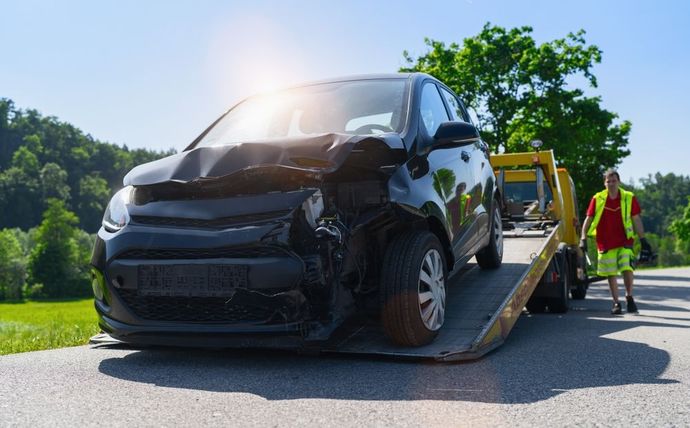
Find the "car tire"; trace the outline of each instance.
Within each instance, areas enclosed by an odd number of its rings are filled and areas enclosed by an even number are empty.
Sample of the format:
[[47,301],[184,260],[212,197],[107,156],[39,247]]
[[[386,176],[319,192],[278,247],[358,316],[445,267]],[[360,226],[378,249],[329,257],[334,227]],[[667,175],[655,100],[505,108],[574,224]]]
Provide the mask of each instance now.
[[389,244],[384,257],[381,282],[381,318],[384,331],[397,344],[405,346],[420,346],[430,343],[437,335],[444,322],[446,295],[445,287],[447,275],[447,269],[443,249],[437,237],[428,231],[411,231],[397,237]]
[[498,202],[494,201],[492,212],[490,231],[490,237],[489,244],[485,247],[476,254],[477,263],[481,269],[495,269],[501,266],[503,255],[503,235],[501,215]]
[[556,285],[557,286],[558,296],[549,299],[548,304],[550,312],[555,313],[566,313],[569,308],[569,299],[571,279],[567,257],[564,254],[561,258],[557,255],[557,259],[561,264],[561,274]]

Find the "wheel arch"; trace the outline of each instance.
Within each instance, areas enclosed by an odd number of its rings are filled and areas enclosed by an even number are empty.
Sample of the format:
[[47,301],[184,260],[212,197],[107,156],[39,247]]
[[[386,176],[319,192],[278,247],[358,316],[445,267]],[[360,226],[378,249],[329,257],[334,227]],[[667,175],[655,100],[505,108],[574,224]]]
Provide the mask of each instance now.
[[[428,201],[419,208],[415,208],[405,204],[396,204],[398,214],[399,222],[395,229],[395,233],[410,227],[417,229],[428,230],[437,237],[444,251],[444,255],[448,271],[452,270],[455,264],[455,258],[452,247],[450,233],[443,220],[445,217],[440,207],[432,201]],[[393,235],[389,233],[386,239],[387,246],[393,238]]]
[[442,223],[437,217],[433,216],[429,216],[426,220],[427,225],[429,231],[435,235],[439,240],[444,250],[444,254],[448,271],[452,270],[455,263],[455,258],[453,253],[451,244],[450,240]]

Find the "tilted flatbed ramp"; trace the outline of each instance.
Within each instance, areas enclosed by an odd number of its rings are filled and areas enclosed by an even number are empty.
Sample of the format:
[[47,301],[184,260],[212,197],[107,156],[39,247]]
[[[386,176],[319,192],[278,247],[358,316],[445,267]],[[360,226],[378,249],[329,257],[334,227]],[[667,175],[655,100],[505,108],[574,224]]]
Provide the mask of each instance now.
[[396,346],[386,336],[378,323],[370,322],[362,325],[336,344],[327,348],[324,352],[370,355],[384,355],[397,357],[443,361],[469,360],[478,358],[502,344],[520,315],[526,303],[547,267],[559,244],[558,226],[538,236],[505,237],[504,242],[503,266],[495,270],[482,270],[473,263],[450,279],[447,290],[447,303],[444,325],[435,340],[429,345],[415,348]]

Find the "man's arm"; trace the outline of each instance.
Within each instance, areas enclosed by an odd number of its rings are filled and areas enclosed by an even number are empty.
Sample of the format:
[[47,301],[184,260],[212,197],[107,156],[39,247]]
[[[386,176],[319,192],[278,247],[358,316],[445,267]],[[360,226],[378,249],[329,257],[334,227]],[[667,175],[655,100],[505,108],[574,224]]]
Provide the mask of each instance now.
[[640,215],[634,215],[633,217],[632,215],[633,225],[634,231],[636,232],[640,239],[643,239],[645,235],[643,224]]
[[579,245],[579,248],[585,253],[587,253],[587,233],[590,227],[593,220],[593,216],[587,216],[582,227],[581,233],[581,237]]
[[641,249],[640,256],[641,261],[648,261],[652,259],[653,255],[651,246],[645,237],[644,227],[640,216],[637,215],[632,216],[634,230],[640,238]]
[[584,223],[581,230],[581,240],[586,240],[587,238],[587,234],[591,225],[593,218],[592,216],[587,216],[585,219]]

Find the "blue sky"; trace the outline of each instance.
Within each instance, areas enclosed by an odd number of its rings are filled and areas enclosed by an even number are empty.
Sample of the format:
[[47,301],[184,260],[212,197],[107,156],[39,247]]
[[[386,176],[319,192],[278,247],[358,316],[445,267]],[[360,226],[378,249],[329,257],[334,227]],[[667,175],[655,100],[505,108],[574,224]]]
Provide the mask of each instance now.
[[424,36],[450,43],[477,34],[486,22],[506,27],[532,25],[537,42],[549,41],[584,28],[587,41],[603,49],[603,61],[593,69],[600,86],[587,92],[602,97],[604,107],[633,123],[629,148],[632,153],[619,168],[624,182],[657,172],[690,175],[687,144],[690,106],[690,1],[529,1],[469,0],[414,2],[407,1],[385,2],[351,0],[346,2],[288,1],[83,1],[41,2],[0,0],[0,97],[12,98],[19,108],[34,108],[73,124],[101,140],[136,147],[181,150],[213,120],[240,99],[253,93],[299,82],[342,75],[396,71],[403,64],[402,50],[418,55],[425,52]]

